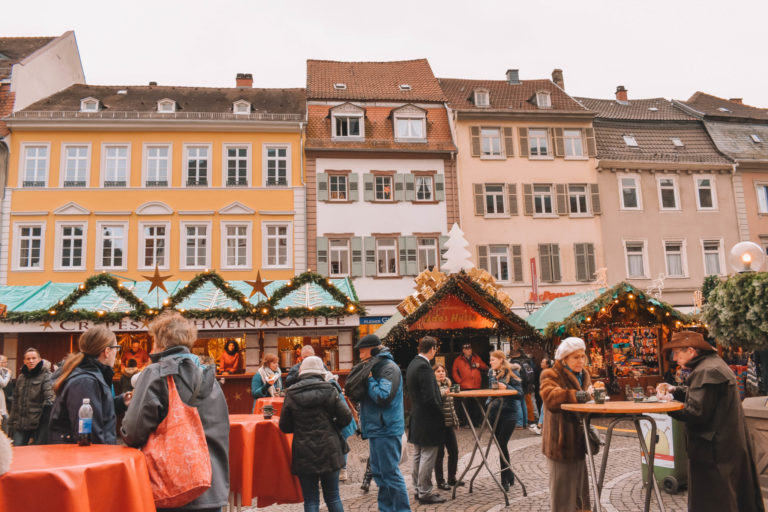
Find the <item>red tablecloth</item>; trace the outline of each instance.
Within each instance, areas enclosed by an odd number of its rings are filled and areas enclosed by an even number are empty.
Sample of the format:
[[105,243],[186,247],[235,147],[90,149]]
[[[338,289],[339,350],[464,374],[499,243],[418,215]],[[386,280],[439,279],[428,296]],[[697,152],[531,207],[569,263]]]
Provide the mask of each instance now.
[[275,416],[270,420],[264,420],[261,415],[230,415],[230,492],[241,495],[243,505],[250,506],[255,497],[259,508],[275,504],[301,503],[303,499],[298,479],[291,472],[291,449],[292,435],[285,435],[278,427],[279,418]]
[[271,404],[273,407],[275,417],[280,415],[285,398],[283,397],[264,397],[256,400],[254,407],[253,414],[262,414],[264,405]]
[[144,454],[136,449],[109,445],[92,445],[88,447],[72,445],[15,446],[10,471],[0,477],[0,510],[9,512],[20,511],[49,511],[66,512],[103,511],[119,512],[150,511],[155,510]]

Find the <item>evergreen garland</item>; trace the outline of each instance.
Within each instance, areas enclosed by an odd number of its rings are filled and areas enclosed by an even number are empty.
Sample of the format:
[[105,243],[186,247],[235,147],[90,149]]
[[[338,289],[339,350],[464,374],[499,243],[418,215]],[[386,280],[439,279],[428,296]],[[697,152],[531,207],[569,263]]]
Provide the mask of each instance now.
[[722,345],[730,347],[741,347],[748,350],[765,350],[768,346],[768,273],[764,272],[758,273],[751,272],[737,274],[721,282],[709,292],[706,303],[703,307],[702,317],[711,335]]

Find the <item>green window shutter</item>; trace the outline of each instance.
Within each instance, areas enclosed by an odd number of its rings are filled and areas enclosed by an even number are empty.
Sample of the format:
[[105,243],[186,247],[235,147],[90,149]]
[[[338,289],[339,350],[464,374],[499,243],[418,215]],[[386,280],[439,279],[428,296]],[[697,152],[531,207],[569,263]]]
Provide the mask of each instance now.
[[484,186],[481,184],[473,184],[474,195],[475,205],[475,215],[479,216],[483,216],[485,214],[484,195]]
[[511,244],[510,247],[510,252],[512,259],[512,277],[515,282],[523,282],[523,276],[522,253],[521,245],[517,244]]
[[405,201],[415,201],[415,176],[410,173],[404,175],[405,177]]
[[505,186],[507,186],[508,201],[509,209],[509,215],[515,216],[518,215],[517,190],[517,185],[513,183],[509,183]]
[[480,131],[480,127],[474,126],[470,128],[471,136],[471,157],[479,157],[481,154]]
[[359,197],[359,193],[358,176],[355,172],[348,174],[349,186],[349,200],[354,202],[358,201]]
[[539,256],[540,278],[542,282],[552,282],[552,264],[549,244],[539,244]]
[[585,244],[577,243],[574,246],[574,252],[576,268],[576,281],[587,281],[587,270]]
[[322,275],[327,276],[329,275],[329,241],[327,237],[320,236],[316,238],[317,248],[317,272]]
[[317,173],[317,201],[327,201],[329,196],[328,191],[328,177],[327,173]]
[[401,267],[402,273],[406,275],[418,275],[418,270],[417,251],[418,253],[417,237],[413,236],[405,236],[405,240],[407,255],[407,267]]
[[596,142],[595,138],[594,129],[592,128],[588,128],[585,130],[586,138],[586,144],[588,155],[589,157],[593,157],[597,156]]
[[376,276],[376,241],[374,237],[365,237],[364,240],[365,275],[368,277]]
[[407,275],[407,251],[406,236],[399,236],[397,242],[398,246],[399,262],[399,266],[400,275]]
[[595,278],[596,266],[594,248],[594,244],[589,243],[585,244],[586,252],[587,280],[592,282]]
[[590,184],[591,199],[592,213],[596,215],[601,214],[601,205],[600,201],[599,188],[598,184]]
[[445,201],[445,178],[443,174],[434,174],[435,198],[438,201]]
[[351,240],[351,264],[350,273],[352,277],[359,277],[363,276],[363,262],[362,237],[353,237]]
[[405,174],[401,173],[396,173],[393,178],[395,190],[394,191],[394,201],[405,201]]
[[448,241],[449,237],[445,235],[441,235],[438,239],[438,248],[440,260],[440,268],[442,268],[445,263],[444,255],[447,251],[447,248],[444,247],[444,244]]
[[514,153],[513,152],[513,141],[514,137],[513,132],[513,127],[504,127],[503,130],[504,145],[505,157],[512,157]]
[[560,265],[559,248],[559,244],[550,244],[551,264],[552,272],[552,276],[553,282],[560,282],[562,279]]
[[363,176],[364,196],[364,201],[374,201],[374,175],[366,172]]
[[568,203],[567,188],[566,184],[555,184],[556,194],[556,206],[558,215],[568,215]]
[[563,128],[555,128],[551,130],[552,138],[553,138],[554,152],[555,157],[565,157],[565,152],[563,136]]
[[523,184],[524,206],[524,215],[529,216],[533,216],[534,212],[533,190],[532,184]]
[[489,263],[488,250],[488,246],[477,246],[478,254],[478,267],[484,270],[489,271]]
[[525,157],[529,157],[528,134],[528,128],[518,128],[519,140],[519,150],[520,156]]

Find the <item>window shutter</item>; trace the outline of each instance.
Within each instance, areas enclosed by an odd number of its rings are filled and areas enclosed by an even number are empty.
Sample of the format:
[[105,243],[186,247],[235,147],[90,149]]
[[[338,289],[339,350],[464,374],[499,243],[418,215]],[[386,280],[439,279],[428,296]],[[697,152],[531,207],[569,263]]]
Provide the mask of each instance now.
[[550,248],[552,271],[552,276],[553,282],[560,282],[562,279],[560,266],[559,249],[559,244],[550,244]]
[[434,175],[435,197],[436,201],[445,201],[445,176],[439,173]]
[[587,280],[591,281],[595,279],[596,266],[595,259],[594,249],[594,245],[590,243],[585,244],[586,252],[587,274]]
[[585,249],[586,244],[576,243],[574,246],[574,252],[576,267],[576,281],[587,281],[587,267]]
[[415,192],[415,176],[410,173],[405,174],[405,201],[414,201],[416,197]]
[[374,178],[373,174],[367,173],[363,175],[364,193],[364,201],[374,201]]
[[534,212],[534,204],[533,199],[532,184],[523,184],[524,202],[524,215],[533,216]]
[[513,140],[514,136],[512,127],[504,127],[503,130],[504,145],[504,149],[506,157],[512,157],[514,153],[513,152]]
[[483,245],[477,247],[478,253],[478,267],[484,270],[489,271],[488,246],[481,246]]
[[555,128],[552,129],[554,148],[554,153],[555,157],[565,157],[565,152],[563,136],[563,128]]
[[529,157],[528,134],[528,128],[518,128],[519,140],[519,150],[520,156],[525,157]]
[[350,273],[352,277],[359,277],[363,276],[363,260],[362,237],[353,237],[351,240],[351,264]]
[[402,271],[401,273],[408,275],[418,275],[418,263],[417,256],[418,248],[417,237],[413,236],[406,236],[405,240],[407,252],[407,267],[401,267]]
[[552,270],[550,254],[550,244],[539,244],[539,258],[540,274],[540,278],[542,282],[552,282]]
[[508,199],[509,211],[509,215],[518,215],[517,192],[517,185],[513,183],[510,183],[506,185],[507,187]]
[[407,250],[406,237],[401,235],[398,239],[399,263],[398,267],[400,271],[400,275],[407,275]]
[[471,156],[476,157],[480,157],[481,155],[480,129],[480,127],[474,126],[470,128],[471,134]]
[[374,237],[364,237],[365,261],[365,275],[369,277],[376,276],[376,241]]
[[322,275],[327,276],[329,275],[329,242],[328,238],[324,237],[317,237],[316,241],[317,245],[317,272]]
[[317,201],[327,201],[329,196],[328,193],[328,177],[327,173],[317,173]]
[[446,262],[444,256],[448,249],[443,246],[449,240],[449,236],[445,235],[441,235],[438,239],[438,249],[440,257],[440,268],[442,268]]
[[511,244],[510,247],[510,252],[512,256],[512,260],[513,280],[516,282],[523,282],[523,276],[522,253],[521,245],[517,244]]
[[349,197],[348,195],[350,201],[358,201],[359,195],[358,174],[353,172],[348,175],[349,185]]
[[556,194],[556,206],[558,215],[568,215],[568,207],[567,186],[564,184],[555,184]]
[[596,142],[593,128],[588,128],[585,130],[586,138],[586,144],[588,155],[589,157],[593,157],[597,156]]
[[592,213],[596,215],[601,214],[601,205],[600,201],[599,188],[598,184],[590,184],[591,198]]
[[474,195],[475,203],[475,215],[479,216],[483,216],[485,214],[484,195],[484,186],[481,184],[473,184]]
[[394,191],[394,201],[405,201],[405,174],[401,173],[396,173],[393,178],[395,190]]

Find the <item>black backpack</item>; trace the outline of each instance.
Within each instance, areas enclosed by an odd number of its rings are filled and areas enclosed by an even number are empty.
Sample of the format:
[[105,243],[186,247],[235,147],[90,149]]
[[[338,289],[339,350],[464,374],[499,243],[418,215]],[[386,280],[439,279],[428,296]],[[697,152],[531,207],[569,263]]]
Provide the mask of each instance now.
[[529,358],[523,358],[518,361],[521,367],[520,376],[522,381],[522,385],[523,389],[526,394],[532,392],[535,388],[535,371]]
[[347,398],[352,401],[358,403],[362,402],[367,395],[367,384],[368,378],[375,364],[380,361],[379,357],[374,356],[365,361],[360,362],[351,369],[345,383],[344,392]]

